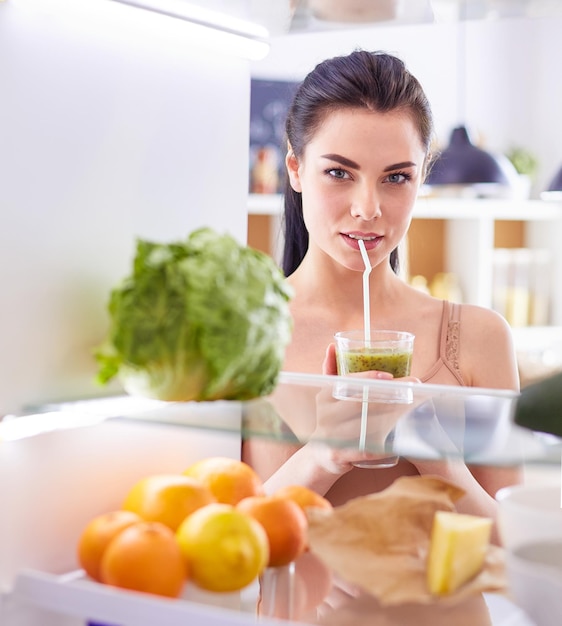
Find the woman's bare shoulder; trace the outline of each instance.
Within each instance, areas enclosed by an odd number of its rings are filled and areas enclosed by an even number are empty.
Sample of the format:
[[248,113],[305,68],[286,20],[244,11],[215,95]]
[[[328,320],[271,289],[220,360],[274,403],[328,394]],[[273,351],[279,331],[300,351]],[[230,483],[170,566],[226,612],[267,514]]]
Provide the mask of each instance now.
[[462,326],[467,328],[467,332],[481,333],[485,331],[504,334],[511,337],[511,329],[505,318],[492,309],[477,305],[469,304],[460,304],[461,311],[460,316]]
[[511,330],[506,320],[496,311],[475,305],[463,304],[461,308],[460,320],[461,324],[460,341],[461,341],[460,356],[462,369],[470,372],[470,385],[474,386],[494,388],[518,388],[519,382],[516,359]]

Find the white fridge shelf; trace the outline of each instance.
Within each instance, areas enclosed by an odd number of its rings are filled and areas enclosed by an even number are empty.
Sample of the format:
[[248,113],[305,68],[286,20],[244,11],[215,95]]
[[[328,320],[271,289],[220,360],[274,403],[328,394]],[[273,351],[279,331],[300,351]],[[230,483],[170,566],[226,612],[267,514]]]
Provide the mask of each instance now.
[[[184,626],[189,623],[198,626],[247,626],[256,622],[255,608],[256,588],[250,587],[243,593],[216,594],[197,592],[192,585],[186,585],[186,594],[181,598],[173,599],[124,590],[94,582],[84,577],[82,570],[73,571],[63,575],[56,575],[35,570],[25,570],[18,575],[13,592],[14,601],[90,622],[112,626]],[[286,622],[260,618],[260,623],[266,626],[286,626]]]
[[[176,600],[117,589],[92,582],[83,578],[81,570],[58,576],[38,571],[28,570],[21,573],[17,578],[13,596],[14,601],[79,620],[76,624],[83,624],[85,620],[98,626],[183,626],[190,624],[197,626],[248,626],[258,623],[264,626],[285,626],[289,623],[323,623],[314,621],[296,622],[258,616],[253,608],[258,588],[252,587],[247,590],[247,600],[239,594],[205,594],[190,600],[190,595]],[[484,594],[489,613],[491,626],[540,626],[531,621],[525,613],[504,596],[496,594]]]

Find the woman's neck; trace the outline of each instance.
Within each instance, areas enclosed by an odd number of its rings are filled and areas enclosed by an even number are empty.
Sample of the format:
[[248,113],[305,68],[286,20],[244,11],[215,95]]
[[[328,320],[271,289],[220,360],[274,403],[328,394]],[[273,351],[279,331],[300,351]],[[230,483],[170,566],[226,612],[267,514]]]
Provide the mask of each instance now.
[[[306,255],[302,262],[295,272],[287,279],[294,288],[299,299],[329,306],[333,304],[339,309],[344,309],[356,310],[358,306],[363,307],[363,272],[353,271],[335,263],[314,263]],[[393,299],[393,294],[399,285],[403,285],[403,281],[395,274],[388,263],[385,262],[371,269],[369,277],[369,290],[371,303],[388,302]]]

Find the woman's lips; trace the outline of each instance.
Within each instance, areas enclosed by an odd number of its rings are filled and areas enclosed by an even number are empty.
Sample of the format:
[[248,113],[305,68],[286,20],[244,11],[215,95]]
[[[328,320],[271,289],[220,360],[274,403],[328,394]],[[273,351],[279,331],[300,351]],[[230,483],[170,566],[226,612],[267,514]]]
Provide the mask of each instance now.
[[354,249],[359,251],[359,239],[363,240],[366,250],[372,250],[379,244],[382,239],[382,236],[372,233],[366,233],[351,232],[347,233],[340,233],[347,245]]

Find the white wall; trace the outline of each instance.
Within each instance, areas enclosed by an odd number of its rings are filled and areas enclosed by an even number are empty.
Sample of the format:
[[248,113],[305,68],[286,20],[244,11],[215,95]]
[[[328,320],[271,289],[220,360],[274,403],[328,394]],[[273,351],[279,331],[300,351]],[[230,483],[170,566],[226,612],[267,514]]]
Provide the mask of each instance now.
[[129,271],[136,236],[162,240],[180,239],[196,227],[208,225],[246,241],[246,218],[249,118],[249,61],[190,45],[181,22],[110,2],[66,2],[11,0],[0,4],[0,410],[0,416],[34,403],[102,393],[92,382],[95,368],[91,350],[103,339],[107,322],[105,309],[110,288]]
[[357,47],[368,49],[384,49],[401,57],[422,83],[432,104],[438,138],[443,143],[447,143],[450,131],[459,122],[466,122],[475,139],[483,140],[488,148],[502,153],[514,145],[528,146],[540,158],[540,170],[534,192],[536,196],[562,164],[562,134],[560,62],[562,55],[562,18],[514,19],[466,22],[465,82],[459,84],[459,67],[463,66],[458,43],[461,25],[452,23],[394,26],[383,25],[339,32],[321,32],[305,35],[293,35],[276,38],[270,54],[264,60],[252,63],[252,76],[264,79],[299,80],[322,59],[338,54],[347,54]]

